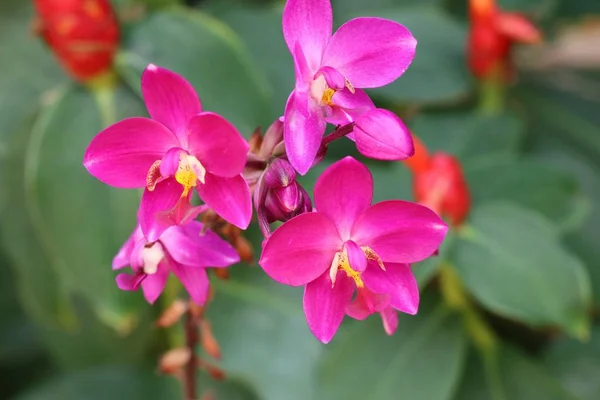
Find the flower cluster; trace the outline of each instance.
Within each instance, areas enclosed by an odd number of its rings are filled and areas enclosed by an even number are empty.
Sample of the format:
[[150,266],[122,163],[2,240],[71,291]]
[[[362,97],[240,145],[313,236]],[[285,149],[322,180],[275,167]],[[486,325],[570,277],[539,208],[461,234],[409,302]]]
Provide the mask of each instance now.
[[[296,84],[280,116],[263,135],[257,130],[248,142],[229,121],[214,112],[204,111],[193,86],[175,72],[150,64],[141,77],[142,93],[150,118],[128,118],[106,128],[91,141],[82,163],[93,176],[112,187],[144,189],[138,213],[138,226],[114,259],[113,268],[131,267],[133,274],[119,273],[117,283],[122,290],[142,289],[147,300],[152,303],[160,296],[170,271],[179,279],[195,303],[204,304],[209,289],[206,267],[227,267],[240,260],[235,248],[213,231],[206,215],[215,216],[236,230],[247,228],[252,218],[252,202],[264,239],[259,264],[272,279],[285,285],[305,286],[304,309],[310,330],[323,343],[331,340],[345,316],[361,320],[374,313],[380,313],[387,333],[392,335],[398,323],[397,310],[411,314],[417,313],[420,294],[409,264],[423,260],[436,252],[445,237],[447,226],[434,211],[422,205],[394,199],[372,205],[373,177],[365,165],[349,156],[326,168],[315,184],[313,200],[297,178],[323,159],[330,144],[343,136],[354,142],[362,156],[383,160],[405,160],[415,152],[411,133],[394,113],[376,107],[363,89],[384,86],[401,76],[413,60],[417,42],[404,26],[381,18],[358,18],[348,21],[332,34],[332,8],[329,0],[287,0],[283,15],[283,35],[294,61]],[[336,128],[325,136],[328,123]],[[283,223],[273,231],[271,224],[276,221]],[[196,220],[202,213],[204,224]],[[193,199],[196,192],[201,203]]]

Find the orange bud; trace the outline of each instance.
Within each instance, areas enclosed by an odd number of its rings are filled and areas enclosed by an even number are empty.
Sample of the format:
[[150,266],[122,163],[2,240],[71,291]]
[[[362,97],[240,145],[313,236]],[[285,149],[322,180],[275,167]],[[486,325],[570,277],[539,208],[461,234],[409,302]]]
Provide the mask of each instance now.
[[39,30],[42,36],[62,65],[74,79],[85,82],[97,77],[109,71],[112,65],[114,56],[117,50],[120,36],[120,29],[109,0],[33,0],[39,17]]
[[235,240],[234,246],[239,255],[241,260],[248,264],[252,263],[254,258],[254,254],[252,246],[250,242],[244,236],[240,236]]
[[230,277],[229,269],[227,268],[215,268],[213,270],[216,277],[222,280],[228,280]]
[[219,367],[213,364],[201,359],[198,359],[197,362],[198,367],[207,371],[212,378],[216,380],[223,380],[226,378],[226,374],[224,370],[223,370]]
[[192,355],[190,349],[185,347],[181,347],[170,350],[164,354],[161,358],[159,363],[159,367],[161,372],[167,374],[177,374],[190,360]]
[[214,335],[209,320],[202,320],[200,323],[200,330],[201,344],[206,353],[212,357],[216,359],[221,359],[221,353],[219,344]]
[[188,309],[188,302],[180,300],[175,300],[159,317],[155,324],[159,327],[165,328],[171,326],[178,322]]

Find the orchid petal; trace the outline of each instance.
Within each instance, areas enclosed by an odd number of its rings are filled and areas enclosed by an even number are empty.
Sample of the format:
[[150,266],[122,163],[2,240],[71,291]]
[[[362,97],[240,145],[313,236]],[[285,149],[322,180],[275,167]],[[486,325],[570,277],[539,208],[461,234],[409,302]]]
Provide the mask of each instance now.
[[[375,106],[367,94],[362,89],[355,89],[355,93],[351,93],[347,87],[342,90],[338,91],[333,95],[332,100],[334,105],[332,114],[328,115],[326,119],[328,123],[336,125],[344,125],[348,123],[353,122],[361,115],[370,110],[375,108]],[[347,137],[352,137],[354,133],[350,133]]]
[[192,267],[226,267],[239,262],[239,256],[235,249],[226,241],[210,230],[204,230],[203,224],[197,221],[192,221],[187,224],[180,226],[174,226],[166,230],[159,239],[167,251],[177,263]]
[[289,50],[293,55],[297,43],[301,46],[312,71],[316,71],[320,64],[322,54],[332,33],[333,18],[330,0],[288,0],[284,8],[282,21],[284,37]]
[[244,168],[249,148],[249,145],[238,131],[231,123],[221,116],[217,114],[209,112],[204,112],[192,118],[189,125],[189,145],[190,153],[194,155],[201,163],[206,168],[207,172],[224,177],[233,177],[240,174]]
[[417,42],[408,29],[399,23],[381,18],[365,17],[351,20],[342,25],[331,38],[323,55],[322,64],[335,68],[342,74],[357,88],[371,88],[380,87],[390,83],[402,75],[411,63],[414,57]]
[[346,276],[344,272],[338,271],[337,279],[334,287],[329,276],[329,270],[319,277],[306,285],[304,293],[303,306],[309,328],[311,331],[322,343],[329,343],[337,331],[345,315],[345,308],[351,301],[354,290],[354,286],[353,281]]
[[397,329],[398,323],[398,316],[397,311],[391,307],[387,307],[380,311],[380,315],[382,319],[384,329],[387,335],[392,336]]
[[155,302],[163,291],[165,287],[169,274],[169,263],[167,260],[163,260],[158,266],[157,271],[153,274],[146,275],[146,277],[141,284],[144,296],[146,300],[151,304]]
[[155,161],[160,160],[170,148],[178,146],[178,141],[174,134],[159,123],[146,118],[129,118],[112,125],[102,131],[92,140],[85,153],[83,163],[89,173],[101,181],[109,185],[122,188],[141,188],[146,186],[146,180],[149,169]]
[[201,104],[196,92],[191,84],[181,76],[167,69],[150,64],[143,73],[141,86],[144,99],[146,106],[151,117],[155,120],[161,123],[173,132],[178,138],[182,146],[186,146],[187,142],[187,131],[188,123],[191,117],[201,112]]
[[362,275],[362,278],[366,286],[371,290],[377,293],[388,293],[391,297],[391,303],[389,305],[402,312],[413,315],[417,313],[419,302],[419,290],[417,282],[408,264],[385,263],[386,269],[385,271],[375,265],[370,265]]
[[296,80],[295,89],[305,91],[309,89],[312,82],[313,75],[309,66],[305,55],[300,44],[296,43],[293,54],[294,67]]
[[182,196],[184,188],[173,178],[169,178],[157,184],[153,191],[147,189],[144,191],[138,212],[138,218],[142,231],[149,242],[157,241],[162,233],[171,226],[183,224],[195,218],[198,214],[207,208],[204,206],[193,206],[190,204],[191,192],[186,196]]
[[357,244],[350,240],[344,243],[344,249],[348,255],[348,261],[352,269],[359,272],[363,272],[367,267],[367,259],[363,251]]
[[252,217],[252,203],[250,190],[244,178],[240,175],[230,178],[226,178],[207,173],[204,184],[199,183],[196,188],[201,199],[220,216],[228,222],[242,229],[246,229],[248,226]]
[[200,267],[191,267],[174,262],[171,266],[173,272],[181,282],[189,294],[191,299],[198,305],[202,305],[205,303],[208,296],[209,288],[209,280],[205,269]]
[[293,286],[303,285],[319,277],[324,271],[329,270],[335,254],[342,246],[337,230],[331,221],[321,213],[310,212],[302,214],[291,219],[275,230],[266,242],[259,263],[268,275],[277,282]]
[[427,207],[414,203],[398,200],[391,200],[378,203],[368,208],[360,218],[354,224],[351,236],[356,243],[362,246],[369,246],[385,262],[406,263],[408,264],[424,260],[433,254],[441,244],[446,234],[448,227],[440,217]]
[[176,147],[169,150],[164,156],[161,160],[159,167],[161,177],[167,177],[174,176],[178,169],[181,159],[182,152],[186,153],[182,148]]
[[326,122],[323,116],[316,107],[311,107],[307,106],[308,102],[307,94],[294,91],[290,96],[286,105],[284,124],[284,138],[286,151],[288,159],[294,168],[302,175],[306,174],[311,167],[317,155],[326,126]]
[[138,289],[140,284],[145,280],[147,274],[141,273],[128,274],[126,273],[119,273],[116,278],[116,282],[119,289],[126,291],[133,291]]
[[346,314],[352,318],[359,320],[363,320],[374,313],[379,312],[386,308],[390,304],[391,296],[386,293],[381,294],[373,292],[365,288],[360,288],[357,293],[357,295],[353,301],[346,308]]
[[383,160],[403,160],[414,155],[414,147],[410,131],[398,117],[393,113],[387,110],[381,109],[372,109],[359,117],[356,121],[353,132],[353,137],[356,143],[357,148],[360,153],[367,157]]
[[121,269],[129,265],[130,265],[130,259],[135,247],[136,243],[143,239],[143,235],[139,225],[138,225],[127,240],[125,242],[113,259],[112,264],[112,269],[115,270]]
[[373,178],[366,166],[353,158],[348,156],[328,167],[316,181],[314,193],[315,207],[318,211],[331,219],[336,226],[341,237],[345,240],[349,240],[352,225],[371,204],[373,189]]
[[315,81],[321,75],[324,77],[328,87],[333,89],[337,91],[338,90],[343,89],[346,85],[346,81],[344,76],[338,71],[334,68],[326,66],[322,66],[317,72],[314,77]]

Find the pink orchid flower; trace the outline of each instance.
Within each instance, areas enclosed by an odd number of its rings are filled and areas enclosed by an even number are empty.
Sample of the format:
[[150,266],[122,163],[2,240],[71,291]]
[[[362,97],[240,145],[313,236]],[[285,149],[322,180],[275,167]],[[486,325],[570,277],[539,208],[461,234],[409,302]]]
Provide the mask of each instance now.
[[412,140],[407,128],[397,116],[389,111],[376,108],[368,96],[361,88],[375,88],[389,84],[403,74],[413,60],[417,42],[408,29],[394,21],[378,18],[356,18],[345,23],[332,35],[332,8],[329,0],[287,0],[283,14],[283,31],[286,43],[294,59],[296,74],[296,85],[287,102],[284,117],[284,139],[289,162],[303,175],[309,170],[318,152],[327,123],[336,124],[355,123],[353,132],[349,137],[355,141],[358,149],[365,156],[387,160],[400,160],[411,156],[413,152]]
[[266,242],[259,263],[270,277],[281,283],[293,286],[306,285],[303,304],[309,328],[318,339],[325,343],[331,340],[346,314],[356,319],[363,319],[374,312],[381,312],[388,334],[394,331],[398,321],[388,307],[410,314],[417,313],[419,298],[418,287],[409,265],[429,257],[439,248],[449,227],[432,210],[414,203],[397,200],[385,201],[372,205],[373,179],[366,166],[351,157],[346,157],[327,168],[316,182],[314,194],[315,211],[302,214],[291,219],[276,229]]
[[209,282],[205,267],[227,267],[240,261],[239,256],[232,246],[213,232],[209,230],[203,231],[203,225],[197,221],[193,221],[188,224],[181,226],[173,226],[164,231],[159,240],[155,242],[148,242],[144,236],[139,224],[113,260],[113,270],[121,269],[129,265],[133,271],[134,275],[123,273],[119,274],[116,279],[118,287],[123,290],[136,290],[141,286],[146,299],[150,304],[154,303],[163,291],[170,272],[174,273],[186,289],[194,302],[201,306],[206,301],[209,287]]
[[138,117],[126,119],[112,125],[101,132],[93,139],[85,153],[83,163],[92,175],[106,184],[121,188],[145,188],[138,217],[143,231],[150,241],[155,241],[168,226],[185,223],[194,218],[202,210],[189,204],[194,187],[202,200],[219,215],[229,222],[243,229],[249,225],[252,212],[250,190],[241,174],[244,167],[249,146],[233,125],[221,116],[211,112],[202,111],[200,100],[190,83],[176,73],[150,64],[142,75],[142,93],[151,119]]

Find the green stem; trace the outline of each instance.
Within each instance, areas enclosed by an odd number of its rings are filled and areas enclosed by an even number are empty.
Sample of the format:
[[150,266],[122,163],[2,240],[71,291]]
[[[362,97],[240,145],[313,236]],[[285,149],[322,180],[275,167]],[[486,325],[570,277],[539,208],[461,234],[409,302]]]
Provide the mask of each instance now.
[[506,93],[506,84],[502,75],[502,68],[497,68],[496,70],[490,73],[487,77],[480,81],[479,88],[480,91],[479,96],[479,109],[482,114],[491,115],[499,114],[504,109]]
[[115,93],[117,78],[113,71],[108,71],[108,72],[89,81],[86,84],[93,94],[99,109],[103,126],[105,127],[116,122]]

